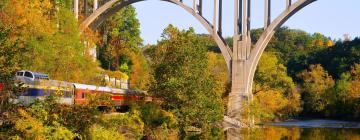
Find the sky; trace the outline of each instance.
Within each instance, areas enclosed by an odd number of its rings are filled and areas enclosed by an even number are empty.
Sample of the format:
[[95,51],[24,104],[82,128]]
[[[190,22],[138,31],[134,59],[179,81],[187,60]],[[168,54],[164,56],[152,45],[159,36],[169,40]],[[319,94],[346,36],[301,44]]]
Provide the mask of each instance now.
[[[318,0],[301,10],[292,17],[283,25],[293,29],[300,29],[310,33],[318,32],[330,37],[333,39],[342,39],[344,34],[349,34],[351,38],[360,37],[360,0]],[[141,36],[144,40],[144,44],[156,44],[161,38],[161,34],[166,27],[170,24],[172,24],[180,29],[188,29],[189,27],[193,27],[197,33],[208,33],[206,29],[189,13],[179,6],[166,2],[158,0],[148,0],[146,1],[140,2],[133,4],[137,11],[137,18],[139,19],[141,26]],[[223,0],[223,37],[233,36],[233,25],[234,5],[233,7],[234,0]],[[251,14],[251,29],[263,27],[264,21],[263,22],[264,14],[264,0],[252,0]],[[273,19],[285,9],[285,0],[272,0],[272,13],[271,18]],[[213,0],[203,0],[203,16],[212,22],[213,4]],[[185,4],[192,7],[192,0],[183,0]],[[294,2],[297,0],[291,0]]]

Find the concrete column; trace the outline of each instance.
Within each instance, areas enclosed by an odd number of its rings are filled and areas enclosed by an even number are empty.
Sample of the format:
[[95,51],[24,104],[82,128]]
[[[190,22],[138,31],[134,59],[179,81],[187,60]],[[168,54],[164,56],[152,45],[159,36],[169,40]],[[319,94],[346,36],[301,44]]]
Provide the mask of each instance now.
[[247,26],[246,39],[247,37],[246,42],[246,59],[249,59],[250,55],[251,47],[251,38],[250,34],[251,30],[251,0],[248,0],[247,3],[247,20],[243,22],[246,22]]
[[203,5],[203,4],[202,0],[199,0],[198,11],[200,16],[201,14],[202,16],[202,11],[203,7],[202,9]]
[[292,2],[291,0],[286,0],[286,9],[287,9],[291,6]]
[[[242,107],[243,103],[247,100],[247,94],[248,96],[247,87],[246,76],[247,72],[246,67],[246,45],[247,19],[247,15],[246,0],[235,0],[234,4],[235,6],[234,24],[233,49],[233,55],[231,71],[231,80],[232,82],[231,91],[229,95],[228,108],[227,114],[229,118],[235,119],[240,122],[242,122],[241,113],[243,109]],[[229,129],[227,132],[227,139],[230,140],[240,139],[240,129]],[[244,12],[244,17],[243,15]]]
[[93,12],[97,10],[98,8],[98,0],[94,0],[93,3]]
[[239,1],[238,0],[234,0],[234,36],[239,34],[239,17],[238,19],[239,15],[239,11],[238,13],[239,9],[238,5]]
[[264,11],[264,27],[265,29],[270,25],[271,21],[271,0],[264,0],[265,4]]
[[218,14],[219,12],[218,19],[218,31],[219,35],[222,35],[222,0],[219,0],[219,10]]
[[74,10],[75,18],[78,19],[79,13],[79,0],[74,0]]
[[248,0],[247,3],[247,13],[246,17],[247,15],[247,20],[245,21],[247,25],[247,32],[250,33],[251,26],[250,22],[251,24],[251,0]]
[[86,17],[88,14],[88,0],[84,0],[84,13]]
[[243,20],[242,18],[243,28],[242,35],[246,35],[248,30],[247,24],[248,18],[248,13],[247,15],[248,11],[248,0],[243,0]]
[[213,21],[213,31],[214,33],[212,34],[216,34],[217,32],[217,7],[218,9],[217,4],[217,0],[214,0],[214,6]]
[[[234,55],[238,55],[239,59],[232,60],[232,84],[231,91],[229,95],[227,116],[240,122],[240,124],[244,124],[245,121],[250,119],[242,117],[242,113],[246,113],[248,110],[243,109],[243,105],[248,103],[249,99],[249,89],[251,89],[248,81],[247,76],[249,75],[249,71],[246,69],[249,67],[247,62],[248,60],[241,59],[241,55],[244,51],[243,47],[244,48],[246,48],[246,40],[242,40],[244,41],[238,41],[234,47],[238,48],[239,52],[232,54]],[[230,140],[237,140],[241,139],[241,136],[240,129],[232,128],[227,131],[227,139]]]

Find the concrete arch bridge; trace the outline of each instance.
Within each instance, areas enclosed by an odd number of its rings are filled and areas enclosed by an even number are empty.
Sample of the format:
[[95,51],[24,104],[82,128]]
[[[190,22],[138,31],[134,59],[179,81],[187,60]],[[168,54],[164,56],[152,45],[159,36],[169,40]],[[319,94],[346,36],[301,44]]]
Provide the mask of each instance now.
[[[232,50],[225,41],[222,36],[222,13],[223,11],[222,0],[191,0],[192,5],[188,5],[183,2],[183,0],[159,0],[161,1],[168,2],[179,6],[198,20],[206,29],[218,45],[225,60],[229,71],[231,75],[231,92],[229,96],[228,111],[224,119],[226,122],[230,123],[232,127],[240,127],[241,114],[240,114],[243,102],[249,100],[251,97],[252,85],[256,68],[261,56],[270,40],[273,37],[276,30],[291,17],[296,13],[308,5],[316,1],[317,0],[284,0],[286,7],[277,17],[271,19],[271,0],[264,0],[264,30],[259,39],[253,47],[252,46],[250,35],[251,9],[251,0],[234,0],[234,24],[233,46]],[[103,5],[98,5],[98,0],[93,0],[93,12],[81,23],[80,28],[82,30],[89,28],[95,30],[108,18],[122,8],[134,3],[147,1],[151,0],[106,0]],[[214,2],[213,13],[213,19],[206,19],[203,15],[203,2]],[[79,0],[74,0],[74,10],[76,17],[78,17],[79,9]],[[228,136],[231,140],[231,131]],[[85,11],[88,11],[86,4],[85,7]],[[85,4],[89,0],[84,0]]]

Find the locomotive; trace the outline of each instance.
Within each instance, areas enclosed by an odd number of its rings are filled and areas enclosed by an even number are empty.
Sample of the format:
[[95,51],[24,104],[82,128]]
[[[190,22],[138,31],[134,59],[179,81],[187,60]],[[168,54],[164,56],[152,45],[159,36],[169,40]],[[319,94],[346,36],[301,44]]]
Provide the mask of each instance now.
[[[86,105],[91,99],[91,95],[109,95],[105,97],[108,97],[111,102],[111,106],[115,107],[116,109],[120,109],[128,106],[130,102],[134,102],[143,100],[146,101],[150,101],[151,97],[147,96],[147,93],[144,91],[125,89],[114,88],[110,87],[90,85],[84,84],[65,82],[66,81],[51,80],[47,74],[39,73],[26,70],[17,71],[16,75],[15,80],[21,83],[25,89],[20,95],[16,102],[20,102],[25,105],[27,105],[33,102],[37,99],[42,100],[47,96],[54,94],[61,93],[58,102],[62,104],[73,105],[75,104],[80,105]],[[97,106],[100,107],[106,107],[110,106],[109,104],[103,103],[98,103]]]

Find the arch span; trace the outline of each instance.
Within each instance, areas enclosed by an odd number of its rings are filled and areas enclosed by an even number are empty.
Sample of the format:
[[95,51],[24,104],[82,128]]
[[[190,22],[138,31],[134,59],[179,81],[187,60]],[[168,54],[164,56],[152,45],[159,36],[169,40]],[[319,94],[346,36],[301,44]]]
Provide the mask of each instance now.
[[[83,21],[80,26],[81,31],[82,31],[90,26],[92,30],[96,30],[103,22],[122,8],[123,8],[129,5],[139,2],[145,1],[147,0],[125,0],[120,2],[117,0],[111,0],[102,6]],[[219,47],[222,54],[226,62],[229,72],[230,70],[231,63],[232,57],[232,51],[229,46],[225,43],[224,39],[218,32],[215,26],[213,25],[206,19],[195,10],[191,8],[183,3],[177,0],[161,0],[159,1],[169,2],[171,3],[179,6],[189,13],[199,21],[206,29],[210,34]]]
[[296,13],[308,5],[318,0],[298,0],[284,11],[276,18],[274,20],[266,29],[265,27],[264,33],[260,36],[259,41],[256,42],[255,47],[251,52],[250,57],[249,72],[250,72],[248,81],[252,81],[249,84],[250,88],[251,90],[252,89],[252,85],[257,66],[262,55],[268,45],[268,44],[274,35],[276,30],[281,27],[284,23]]

